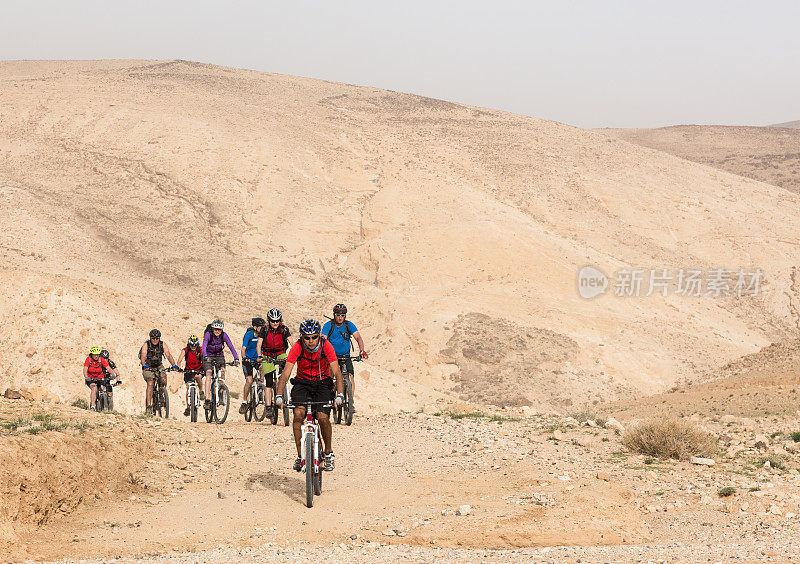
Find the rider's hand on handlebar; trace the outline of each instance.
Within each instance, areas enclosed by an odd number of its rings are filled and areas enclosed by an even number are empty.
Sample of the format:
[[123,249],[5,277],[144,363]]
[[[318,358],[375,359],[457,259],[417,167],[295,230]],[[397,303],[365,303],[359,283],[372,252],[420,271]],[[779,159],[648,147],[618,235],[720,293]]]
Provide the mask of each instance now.
[[256,362],[263,362],[263,356],[259,355],[256,359]]
[[180,370],[178,366],[179,365],[174,365],[173,364],[172,369],[176,371]]
[[362,350],[360,354],[361,358],[363,359],[367,359],[368,357],[368,353],[366,351]]
[[240,360],[236,359],[233,362],[234,367],[239,365],[239,361]]
[[344,398],[343,394],[337,394],[335,398],[334,402],[337,406],[341,406],[343,404]]
[[274,400],[276,405],[279,406],[283,405],[284,401],[283,396],[281,395],[277,395]]
[[143,370],[147,370],[149,369],[149,365],[145,364],[143,364],[142,367]]

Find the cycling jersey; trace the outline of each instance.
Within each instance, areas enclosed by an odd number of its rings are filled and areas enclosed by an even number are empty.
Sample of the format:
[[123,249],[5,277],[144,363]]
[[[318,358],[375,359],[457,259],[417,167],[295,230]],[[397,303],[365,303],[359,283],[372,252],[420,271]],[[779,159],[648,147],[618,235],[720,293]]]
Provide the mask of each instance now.
[[281,324],[274,332],[272,328],[268,328],[261,333],[263,339],[262,346],[262,353],[269,356],[276,356],[287,351],[288,347],[288,338],[290,335],[290,331],[285,325]]
[[337,325],[330,321],[326,322],[322,328],[321,335],[333,345],[337,355],[349,354],[351,350],[351,346],[350,337],[358,330],[354,323],[346,319],[343,324]]
[[329,342],[322,340],[314,352],[306,351],[299,339],[290,349],[286,361],[288,363],[295,363],[297,367],[297,377],[306,380],[319,381],[330,377],[330,368],[329,363],[337,363],[336,354],[332,345]]
[[242,345],[245,349],[245,357],[250,360],[255,360],[258,356],[258,335],[251,326],[244,335]]
[[224,346],[227,345],[233,355],[235,360],[239,360],[238,354],[234,348],[228,334],[223,331],[220,337],[213,336],[213,331],[204,333],[204,338],[202,348],[206,356],[224,356]]
[[202,348],[198,347],[198,349],[196,352],[192,351],[188,346],[184,348],[185,368],[187,370],[200,370],[202,366]]
[[100,357],[97,361],[93,360],[91,356],[90,356],[85,359],[84,367],[88,368],[87,373],[87,377],[91,379],[103,379],[103,370],[104,368],[108,369],[109,367],[108,363],[104,358]]

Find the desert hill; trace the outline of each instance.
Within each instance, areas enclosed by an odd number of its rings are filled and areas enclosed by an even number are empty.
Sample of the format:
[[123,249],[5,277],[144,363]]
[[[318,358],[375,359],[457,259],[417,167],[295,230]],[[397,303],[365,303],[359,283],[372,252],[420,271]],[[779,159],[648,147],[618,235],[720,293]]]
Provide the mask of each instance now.
[[618,138],[736,174],[785,188],[796,192],[800,192],[800,122],[788,122],[767,127],[721,126],[707,126],[685,125],[653,129],[607,129],[602,131]]
[[[507,113],[370,88],[179,61],[0,62],[0,319],[5,329],[0,386],[40,386],[65,402],[85,393],[79,369],[91,343],[108,344],[127,378],[118,400],[125,409],[140,408],[143,385],[133,359],[149,328],[159,326],[172,350],[216,315],[224,318],[235,342],[253,313],[280,306],[293,330],[302,317],[326,314],[333,303],[346,301],[372,355],[362,368],[361,402],[374,408],[409,409],[443,397],[481,402],[555,408],[661,391],[790,335],[800,319],[792,270],[800,257],[796,244],[799,195],[619,140],[611,135]],[[610,276],[619,269],[763,269],[761,294],[747,299],[669,296],[580,298],[575,286],[578,270],[591,263]]]
[[770,127],[783,128],[790,128],[795,129],[800,128],[800,120],[796,120],[798,121],[783,122],[783,123],[774,124]]

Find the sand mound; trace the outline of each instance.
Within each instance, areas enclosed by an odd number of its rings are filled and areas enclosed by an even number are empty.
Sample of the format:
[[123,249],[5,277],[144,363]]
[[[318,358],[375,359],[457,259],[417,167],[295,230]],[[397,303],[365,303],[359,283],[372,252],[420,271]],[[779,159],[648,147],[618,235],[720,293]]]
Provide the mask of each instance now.
[[[379,405],[424,406],[427,388],[474,400],[559,406],[657,391],[782,338],[792,332],[790,269],[800,258],[794,240],[799,227],[797,195],[590,132],[531,118],[368,88],[184,62],[10,62],[0,64],[0,88],[5,110],[0,116],[0,257],[0,320],[10,338],[0,352],[0,361],[11,368],[0,377],[0,386],[42,385],[65,401],[83,393],[79,367],[91,343],[109,344],[127,380],[119,401],[124,410],[142,406],[142,386],[134,357],[148,330],[158,325],[173,350],[215,316],[223,316],[237,341],[251,315],[279,305],[292,328],[305,316],[321,317],[335,302],[346,301],[372,355],[361,369],[381,374],[391,392],[373,399]],[[669,297],[581,299],[576,290],[577,271],[590,262],[611,276],[620,268],[763,268],[762,295],[750,300]],[[520,371],[504,365],[500,387],[491,366],[470,357],[476,339],[485,344],[479,356],[523,363]],[[510,353],[507,335],[486,336],[506,329],[514,333]],[[462,326],[487,323],[471,337]],[[234,370],[234,390],[242,382]],[[410,391],[408,380],[422,385]]]

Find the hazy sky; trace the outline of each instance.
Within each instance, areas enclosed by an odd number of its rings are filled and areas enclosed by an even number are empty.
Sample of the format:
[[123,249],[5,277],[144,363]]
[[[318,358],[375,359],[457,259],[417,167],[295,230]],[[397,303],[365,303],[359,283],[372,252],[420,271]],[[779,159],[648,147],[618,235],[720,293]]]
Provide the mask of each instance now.
[[800,2],[680,1],[493,2],[343,1],[339,2],[79,1],[0,0],[0,59],[182,59],[367,85],[511,111],[585,127],[646,127],[685,123],[707,123],[760,125],[800,119]]

